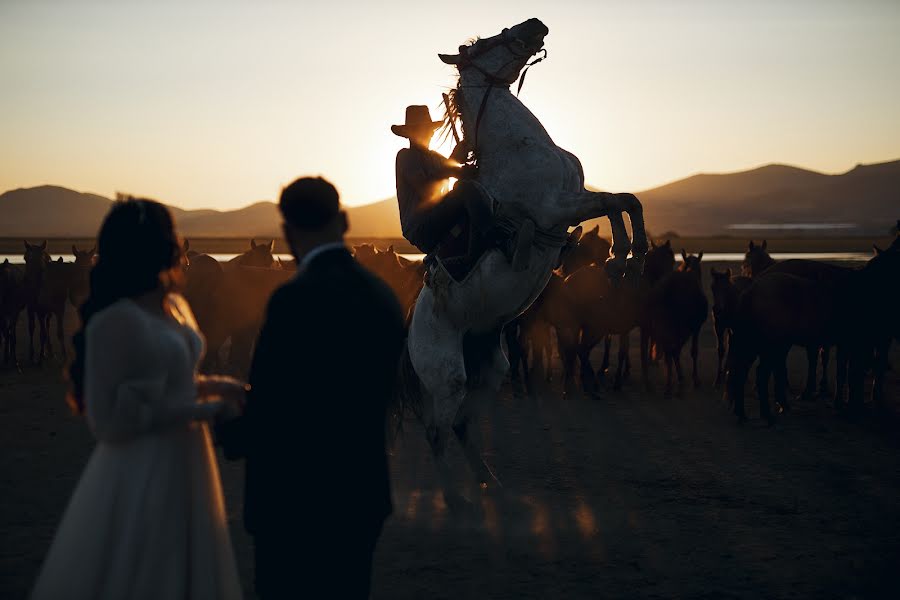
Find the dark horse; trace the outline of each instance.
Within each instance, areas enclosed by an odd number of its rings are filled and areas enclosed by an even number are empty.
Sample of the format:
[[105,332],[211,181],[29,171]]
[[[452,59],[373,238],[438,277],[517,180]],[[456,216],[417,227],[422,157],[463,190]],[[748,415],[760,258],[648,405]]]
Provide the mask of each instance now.
[[23,285],[25,290],[30,339],[29,360],[34,364],[34,341],[35,319],[39,324],[40,347],[37,360],[38,365],[46,358],[54,356],[49,334],[50,318],[56,316],[56,331],[63,360],[66,356],[64,332],[64,320],[66,303],[68,296],[71,265],[66,265],[60,257],[59,262],[52,262],[46,250],[47,244],[46,239],[41,245],[32,245],[25,241],[25,268]]
[[[742,266],[742,272],[746,277],[755,278],[764,273],[780,272],[823,283],[826,287],[838,284],[852,269],[823,262],[801,259],[793,259],[777,262],[767,253],[767,243],[764,239],[761,245],[755,245],[751,239]],[[821,356],[822,374],[819,384],[819,395],[828,396],[827,374],[830,355],[830,345],[816,346],[806,346],[808,365],[808,372],[801,398],[809,400],[816,396],[816,375],[818,356]]]
[[767,272],[755,280],[740,298],[737,320],[729,353],[727,387],[738,421],[744,421],[744,385],[751,365],[758,356],[757,385],[761,416],[771,424],[775,420],[769,405],[768,380],[775,375],[775,400],[787,409],[785,360],[790,347],[795,344],[810,347],[837,345],[839,361],[835,406],[842,408],[840,395],[845,381],[849,376],[850,394],[848,408],[854,414],[861,412],[863,382],[866,371],[872,364],[873,350],[900,333],[900,311],[896,310],[900,295],[900,251],[890,250],[878,254],[860,269],[847,269],[839,279],[815,279],[777,271]]
[[717,339],[718,364],[714,387],[718,388],[723,384],[725,373],[725,357],[737,316],[740,295],[748,288],[752,281],[749,277],[741,276],[733,276],[730,267],[722,272],[712,267],[711,272],[712,278],[711,287],[713,298],[713,307],[712,311],[715,331]]
[[27,303],[27,297],[24,282],[24,271],[21,267],[10,264],[7,258],[0,266],[0,339],[3,345],[4,364],[8,365],[12,363],[18,369],[16,330],[19,316]]
[[668,398],[672,394],[673,372],[677,373],[679,392],[683,382],[680,360],[681,351],[689,337],[691,341],[692,377],[695,388],[701,386],[698,370],[698,344],[699,332],[708,315],[708,302],[702,287],[701,264],[703,252],[696,256],[688,254],[682,249],[683,261],[678,270],[667,275],[652,289],[649,296],[647,310],[651,333],[664,355],[667,369],[665,394]]

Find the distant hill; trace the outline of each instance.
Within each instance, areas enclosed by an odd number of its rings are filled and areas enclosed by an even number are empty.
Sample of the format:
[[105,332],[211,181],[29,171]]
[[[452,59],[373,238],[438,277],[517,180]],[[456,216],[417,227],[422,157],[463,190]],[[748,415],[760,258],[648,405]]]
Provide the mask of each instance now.
[[[63,187],[46,185],[32,188],[12,190],[0,195],[0,237],[91,237],[95,235],[104,216],[113,200],[95,194],[78,192]],[[186,210],[170,206],[181,233],[188,237],[259,237],[264,238],[281,237],[281,219],[275,203],[263,201],[233,211],[201,210]],[[396,200],[392,198],[380,202],[347,209],[351,226],[350,234],[356,237],[399,237],[399,217]]]
[[[752,233],[732,228],[733,224],[850,223],[854,228],[830,232],[839,235],[884,235],[900,214],[900,160],[878,164],[860,165],[843,174],[829,175],[786,165],[773,164],[746,171],[724,174],[698,174],[656,188],[636,193],[643,203],[646,225],[651,232],[674,231],[686,236],[730,235],[752,237]],[[94,235],[111,201],[101,196],[49,185],[9,191],[0,196],[0,237],[89,237]],[[191,237],[280,237],[280,216],[272,202],[257,202],[241,209],[229,211],[172,209],[182,234]],[[372,204],[348,208],[352,237],[401,237],[396,199],[389,198]],[[608,222],[599,218],[603,231],[608,230]]]
[[773,164],[746,171],[727,174],[699,174],[637,194],[643,205],[647,228],[653,232],[674,231],[687,236],[718,235],[753,236],[745,231],[729,227],[735,224],[854,224],[852,228],[832,231],[831,235],[884,235],[900,214],[900,160],[870,165],[859,165],[844,174],[829,175],[785,165]]

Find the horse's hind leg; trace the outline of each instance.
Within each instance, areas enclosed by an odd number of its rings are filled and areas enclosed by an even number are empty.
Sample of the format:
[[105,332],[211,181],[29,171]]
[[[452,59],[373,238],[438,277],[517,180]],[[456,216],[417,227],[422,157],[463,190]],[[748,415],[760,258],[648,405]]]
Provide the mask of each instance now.
[[878,341],[876,345],[874,359],[873,372],[872,402],[875,409],[880,410],[884,409],[884,381],[886,372],[889,370],[889,361],[888,356],[891,343],[891,338],[886,338]]
[[770,425],[774,423],[774,418],[771,412],[769,401],[769,381],[772,370],[772,364],[771,357],[766,353],[761,353],[759,362],[756,373],[757,379],[757,392],[759,403],[760,417],[765,419]]
[[819,384],[819,395],[826,398],[829,394],[828,385],[828,368],[830,360],[830,347],[827,345],[823,345],[820,350],[822,374]]
[[34,353],[35,351],[34,337],[35,327],[35,321],[36,315],[34,310],[29,305],[27,312],[29,339],[29,362],[33,364],[35,363]]
[[644,385],[646,391],[652,392],[652,385],[649,376],[649,367],[650,359],[649,355],[650,351],[650,332],[648,327],[642,325],[640,328],[640,340],[641,374]]
[[604,353],[602,362],[600,368],[597,373],[598,377],[604,377],[608,370],[610,362],[609,358],[611,349],[612,339],[612,335],[606,335],[604,338]]
[[717,346],[718,362],[716,378],[714,382],[714,388],[719,389],[723,383],[725,372],[725,359],[728,345],[730,342],[730,331],[724,327],[720,329],[717,325],[716,331],[717,337]]
[[698,361],[698,346],[699,330],[693,333],[691,343],[692,373],[693,382],[695,388],[699,388],[701,386],[701,382],[699,374]]
[[813,400],[815,396],[815,389],[817,376],[818,354],[819,347],[815,346],[806,346],[807,364],[807,375],[804,390],[801,397],[805,401]]
[[408,339],[410,359],[424,391],[422,418],[432,450],[439,482],[448,506],[455,509],[467,503],[466,499],[453,489],[449,466],[446,460],[446,446],[451,427],[455,420],[466,394],[466,374],[463,347],[463,334],[451,323],[435,314],[433,293],[426,287],[421,292],[414,312]]
[[64,330],[64,309],[56,313],[56,329],[57,339],[59,343],[61,356],[64,363],[67,359],[67,351],[65,343]]
[[44,359],[52,349],[50,346],[49,333],[49,321],[50,317],[48,313],[47,315],[39,315],[38,319],[39,323],[40,347],[40,352],[38,358],[38,364],[42,364]]
[[477,386],[469,389],[453,423],[452,429],[463,449],[470,467],[475,474],[481,488],[502,487],[494,474],[483,459],[480,436],[477,427],[477,417],[481,409],[493,400],[500,388],[509,364],[498,344],[481,366]]
[[621,390],[623,381],[627,376],[627,371],[629,367],[628,363],[628,359],[630,347],[630,338],[629,333],[619,334],[618,355],[617,368],[613,388],[616,391]]

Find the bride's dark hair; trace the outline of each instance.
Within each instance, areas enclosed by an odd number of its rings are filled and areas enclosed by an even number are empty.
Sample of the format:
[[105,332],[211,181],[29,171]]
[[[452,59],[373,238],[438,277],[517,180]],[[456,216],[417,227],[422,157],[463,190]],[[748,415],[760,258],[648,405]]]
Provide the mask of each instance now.
[[98,259],[91,271],[89,296],[80,309],[81,327],[73,336],[74,357],[68,368],[69,391],[66,399],[73,410],[80,415],[84,410],[84,387],[86,328],[92,316],[122,298],[138,296],[164,285],[170,285],[162,275],[180,263],[182,253],[171,214],[165,206],[155,201],[126,197],[116,201],[105,218],[98,234]]

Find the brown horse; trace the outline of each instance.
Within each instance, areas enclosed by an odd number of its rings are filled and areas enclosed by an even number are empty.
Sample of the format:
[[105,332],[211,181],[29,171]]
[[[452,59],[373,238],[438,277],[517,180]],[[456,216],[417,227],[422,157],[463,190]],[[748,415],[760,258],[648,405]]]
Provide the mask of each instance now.
[[27,309],[30,341],[29,352],[30,361],[34,364],[34,341],[35,319],[39,326],[39,335],[40,347],[36,364],[41,364],[44,358],[54,356],[49,336],[50,318],[56,316],[56,331],[63,359],[66,355],[64,332],[64,317],[71,275],[69,265],[63,264],[61,256],[58,262],[52,262],[46,251],[47,244],[46,239],[41,245],[34,245],[24,242],[25,248],[24,258],[25,262],[24,283],[27,300]]
[[72,245],[72,251],[75,258],[74,263],[70,263],[69,272],[69,276],[68,297],[69,301],[76,310],[80,308],[83,303],[88,297],[90,288],[90,272],[93,266],[96,252],[96,246],[86,251],[81,251],[74,245]]
[[[552,332],[556,323],[563,320],[557,315],[564,305],[563,279],[583,268],[592,265],[603,265],[610,254],[610,242],[599,235],[599,225],[585,232],[580,224],[569,233],[569,240],[560,255],[560,263],[549,283],[531,306],[521,315],[505,327],[504,331],[510,363],[510,371],[513,381],[517,381],[520,363],[526,384],[531,392],[531,377],[529,365],[529,355],[532,361],[531,365],[549,381],[552,376]],[[606,340],[603,372],[608,368],[610,347],[608,336]]]
[[582,233],[582,226],[578,226],[573,232],[579,234],[576,242],[561,258],[561,263],[558,270],[563,277],[567,277],[581,268],[592,264],[603,265],[610,255],[611,243],[599,235],[599,225]]
[[564,279],[558,271],[554,271],[543,291],[531,306],[521,315],[504,328],[510,365],[510,375],[515,386],[519,384],[519,367],[528,392],[533,393],[532,377],[541,378],[549,382],[552,378],[552,365],[553,329],[556,323],[561,323],[567,309]]
[[[250,249],[223,264],[206,254],[197,254],[189,258],[185,296],[194,311],[198,324],[206,339],[207,349],[202,369],[211,370],[219,367],[220,351],[230,338],[232,344],[224,367],[236,373],[243,373],[249,365],[249,358],[268,298],[275,288],[290,277],[291,272],[282,270],[273,255],[274,240],[266,244],[257,244],[255,239],[250,241]],[[265,275],[259,275],[256,271],[266,271]],[[278,285],[274,285],[267,278],[271,279]]]
[[[751,239],[742,266],[743,275],[753,278],[763,273],[776,272],[787,273],[795,276],[820,282],[828,286],[839,285],[852,269],[818,261],[799,259],[791,259],[783,261],[776,261],[768,254],[766,241],[756,246]],[[807,377],[801,397],[808,401],[816,397],[816,377],[817,365],[821,356],[822,374],[819,384],[818,394],[824,397],[828,395],[828,367],[830,356],[830,346],[812,346],[806,348],[808,364]]]
[[[596,393],[598,388],[597,376],[603,374],[609,366],[610,339],[613,334],[619,336],[618,362],[612,388],[620,389],[630,370],[629,351],[631,330],[638,325],[641,329],[642,374],[645,382],[649,382],[648,370],[651,327],[646,314],[647,301],[652,291],[661,279],[674,268],[674,254],[668,241],[664,244],[651,246],[646,256],[644,270],[636,286],[619,279],[612,281],[608,278],[605,268],[595,264],[580,269],[564,280],[565,290],[559,301],[564,305],[555,308],[552,321],[556,327],[564,373],[564,387],[570,390],[574,379],[574,360],[579,359],[582,388],[587,394]],[[591,351],[601,338],[605,340],[604,362],[599,372],[595,374],[589,360]]]
[[402,257],[394,251],[393,245],[384,251],[370,244],[363,244],[353,248],[353,255],[359,263],[379,277],[390,287],[396,296],[407,318],[407,323],[411,319],[413,307],[424,283],[425,268],[422,261],[413,261]]
[[730,267],[722,272],[712,267],[711,272],[712,279],[711,288],[713,299],[712,313],[717,342],[718,363],[714,388],[720,388],[724,380],[725,372],[725,359],[729,342],[737,315],[740,294],[748,288],[752,281],[749,277],[739,276],[733,276]]
[[275,240],[271,240],[269,243],[257,244],[255,239],[251,239],[250,244],[250,248],[246,251],[230,259],[227,264],[237,266],[253,267],[271,269],[278,267],[273,252],[274,252]]
[[8,258],[0,266],[0,339],[3,345],[4,364],[8,365],[12,363],[18,370],[19,366],[17,355],[17,325],[19,316],[27,304],[28,299],[24,282],[24,270],[19,266],[10,264]]
[[647,315],[650,325],[651,334],[663,353],[666,363],[666,378],[665,397],[672,396],[673,370],[677,375],[679,392],[684,382],[680,362],[681,352],[689,337],[691,341],[692,375],[694,386],[700,387],[698,367],[698,344],[699,332],[708,315],[708,302],[702,287],[701,263],[703,251],[696,256],[687,254],[682,248],[683,261],[678,270],[667,275],[650,291],[647,306]]
[[825,345],[838,345],[838,364],[835,396],[837,408],[841,408],[843,387],[849,378],[851,412],[858,413],[862,408],[862,392],[864,375],[872,363],[873,350],[887,337],[897,337],[900,332],[900,316],[896,310],[900,295],[900,251],[889,251],[878,254],[861,269],[848,269],[839,280],[815,279],[778,271],[767,272],[756,279],[740,298],[737,322],[729,351],[727,388],[739,421],[745,420],[743,392],[749,368],[758,356],[757,383],[761,416],[772,423],[774,419],[768,400],[768,379],[774,375],[776,401],[787,409],[785,360],[791,345],[818,347]]

